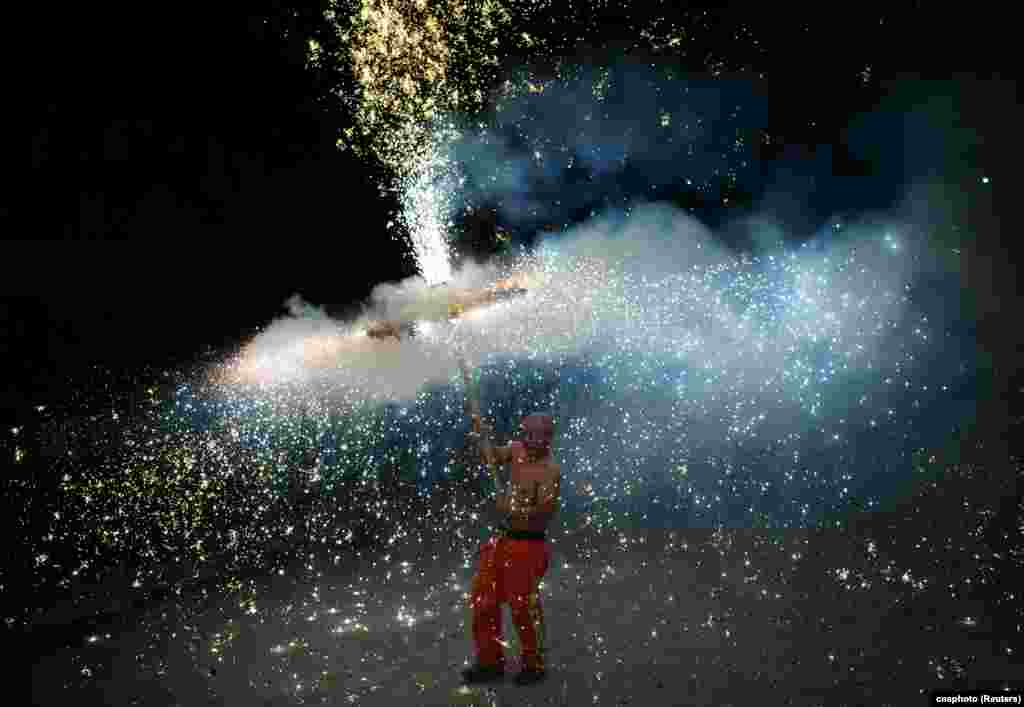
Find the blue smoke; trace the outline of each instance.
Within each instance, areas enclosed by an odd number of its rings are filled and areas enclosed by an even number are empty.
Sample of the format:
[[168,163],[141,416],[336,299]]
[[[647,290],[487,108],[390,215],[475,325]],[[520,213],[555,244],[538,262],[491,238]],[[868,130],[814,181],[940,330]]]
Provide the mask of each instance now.
[[[577,66],[574,77],[547,85],[542,92],[528,92],[500,105],[495,127],[467,133],[454,147],[454,158],[464,167],[467,202],[496,204],[501,220],[515,229],[529,230],[549,223],[561,224],[588,216],[590,211],[623,205],[634,200],[653,200],[661,190],[698,186],[708,201],[718,200],[723,182],[731,177],[746,184],[758,178],[753,168],[759,130],[767,124],[769,103],[748,80],[715,81],[684,78],[663,67],[657,68],[623,59],[611,67]],[[595,87],[603,87],[604,95],[595,95]]]

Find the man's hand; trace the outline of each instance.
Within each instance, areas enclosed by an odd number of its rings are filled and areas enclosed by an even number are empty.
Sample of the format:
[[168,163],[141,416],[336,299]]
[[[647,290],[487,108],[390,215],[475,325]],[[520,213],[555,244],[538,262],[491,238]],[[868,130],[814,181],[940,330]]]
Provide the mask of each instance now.
[[478,443],[482,462],[491,466],[505,464],[511,461],[511,449],[507,446],[495,446],[492,440],[493,428],[485,422],[477,414],[472,417],[473,430],[471,434]]

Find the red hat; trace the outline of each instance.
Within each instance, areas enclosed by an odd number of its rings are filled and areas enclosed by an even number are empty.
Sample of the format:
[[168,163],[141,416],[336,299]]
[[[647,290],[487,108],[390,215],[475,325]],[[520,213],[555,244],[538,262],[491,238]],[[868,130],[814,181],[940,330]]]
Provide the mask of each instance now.
[[520,427],[524,434],[523,442],[526,447],[539,451],[546,451],[551,447],[554,431],[554,421],[551,415],[536,413],[523,418]]

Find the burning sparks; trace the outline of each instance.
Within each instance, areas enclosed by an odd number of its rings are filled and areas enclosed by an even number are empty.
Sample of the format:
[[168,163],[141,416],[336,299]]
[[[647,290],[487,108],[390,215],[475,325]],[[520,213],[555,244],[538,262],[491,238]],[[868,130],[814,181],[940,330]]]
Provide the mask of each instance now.
[[[557,417],[556,455],[565,470],[561,523],[578,536],[573,563],[554,563],[542,592],[562,598],[567,615],[579,610],[587,588],[608,596],[640,577],[693,591],[643,602],[673,617],[634,621],[641,582],[577,635],[601,692],[626,653],[650,650],[652,665],[671,636],[710,637],[716,654],[740,646],[747,633],[727,595],[764,606],[795,601],[792,578],[809,565],[810,547],[803,536],[748,541],[731,528],[801,529],[824,523],[848,508],[874,509],[909,475],[947,467],[933,454],[909,462],[912,450],[933,446],[965,412],[973,366],[914,291],[914,240],[898,229],[867,231],[844,246],[800,248],[739,257],[719,251],[700,225],[670,209],[631,207],[620,225],[597,219],[572,231],[555,226],[534,253],[472,277],[452,269],[448,242],[454,198],[465,180],[452,155],[469,115],[484,104],[483,88],[513,40],[541,53],[545,40],[531,33],[506,36],[511,12],[495,3],[366,0],[347,26],[360,93],[356,125],[340,143],[369,151],[392,170],[422,282],[382,295],[365,319],[341,323],[300,305],[216,366],[145,387],[132,405],[108,403],[65,421],[41,409],[49,463],[44,511],[27,529],[28,566],[40,605],[71,592],[129,606],[132,592],[147,592],[162,610],[139,621],[145,641],[171,635],[216,665],[245,664],[248,686],[305,700],[313,694],[349,703],[393,700],[385,686],[411,645],[432,654],[461,629],[474,553],[494,492],[465,443],[465,399],[456,361],[461,354],[473,361],[486,414],[506,437],[524,412],[551,410]],[[943,588],[930,567],[895,560],[890,540],[882,537],[839,566],[817,569],[839,591],[884,608],[933,592],[959,596],[988,583],[1005,556],[969,552],[946,537],[915,541],[912,558],[934,549],[971,558],[972,572]],[[563,62],[545,77],[513,72],[491,97],[500,111],[521,100],[549,100],[578,79],[579,69]],[[658,561],[688,553],[676,566],[630,567],[639,528],[716,528],[706,541],[669,542]],[[642,121],[674,139],[709,130],[685,100],[649,111]],[[622,79],[610,67],[598,67],[584,92],[594,101],[572,124],[596,126]],[[581,155],[558,154],[559,163],[621,164],[632,154],[628,145],[593,146],[575,134]],[[731,133],[722,136],[721,177],[735,184],[749,142]],[[12,429],[8,458],[25,469],[43,457],[21,427]],[[677,27],[652,27],[639,32],[658,51],[684,48],[690,35]],[[524,154],[542,172],[551,161],[547,135],[530,134]],[[806,674],[838,673],[844,655],[829,646]],[[940,677],[965,673],[959,658],[946,656],[924,666]],[[949,622],[970,632],[987,620],[981,611],[965,610]],[[990,511],[973,513],[970,542],[992,531]],[[76,654],[73,672],[92,681],[100,668]],[[689,172],[672,177],[707,194],[709,179]],[[637,627],[631,643],[610,626],[624,617]],[[104,648],[112,634],[88,633],[84,650]],[[512,9],[526,16],[551,4],[521,2]],[[309,62],[328,61],[319,44],[309,43]],[[169,668],[155,657],[147,670],[162,679]],[[5,623],[37,621],[34,606]],[[606,537],[606,557],[587,543]],[[438,681],[418,672],[419,690]],[[210,595],[226,599],[212,612]]]

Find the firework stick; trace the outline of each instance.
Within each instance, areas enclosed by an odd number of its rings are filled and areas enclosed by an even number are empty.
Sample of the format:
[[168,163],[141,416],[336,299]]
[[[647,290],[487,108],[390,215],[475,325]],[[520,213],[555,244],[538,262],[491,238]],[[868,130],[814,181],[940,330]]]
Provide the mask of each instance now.
[[459,354],[458,359],[466,391],[466,400],[467,410],[470,414],[472,419],[474,433],[480,434],[481,430],[481,416],[479,400],[474,389],[472,378],[467,362],[463,356]]
[[[486,458],[493,459],[493,447],[489,432],[482,423],[479,400],[468,365],[464,357],[460,354],[458,359],[464,383],[466,387],[466,399],[467,407],[471,417],[474,435],[480,440],[480,446]],[[496,488],[501,492],[502,486],[496,465],[487,463],[496,484]]]

